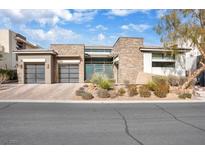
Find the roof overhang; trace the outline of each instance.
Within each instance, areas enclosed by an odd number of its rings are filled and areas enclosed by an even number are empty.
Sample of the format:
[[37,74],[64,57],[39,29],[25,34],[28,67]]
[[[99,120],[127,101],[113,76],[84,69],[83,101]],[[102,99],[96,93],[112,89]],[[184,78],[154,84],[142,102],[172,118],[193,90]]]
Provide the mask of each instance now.
[[17,50],[13,51],[14,53],[19,54],[30,54],[28,55],[35,54],[48,54],[57,55],[57,54],[54,50],[42,49],[23,49],[21,50]]
[[80,60],[58,60],[57,62],[61,64],[79,64],[80,62]]
[[141,46],[140,51],[145,52],[170,52],[174,51],[183,52],[187,52],[191,50],[191,48],[180,48],[172,49],[160,47],[142,47]]
[[108,53],[104,52],[85,52],[85,56],[90,57],[113,57],[113,55],[111,53],[107,52]]

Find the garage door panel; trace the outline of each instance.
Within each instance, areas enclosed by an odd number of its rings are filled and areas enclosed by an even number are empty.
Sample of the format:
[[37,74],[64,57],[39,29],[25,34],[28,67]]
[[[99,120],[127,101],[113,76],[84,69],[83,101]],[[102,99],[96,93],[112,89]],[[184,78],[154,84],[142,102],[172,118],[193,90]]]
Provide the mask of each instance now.
[[70,83],[78,83],[79,81],[79,79],[77,78],[75,79],[70,79]]
[[67,68],[63,68],[63,70],[61,67],[60,72],[61,73],[69,73],[69,68],[65,69]]
[[25,83],[45,83],[45,65],[43,64],[25,64]]
[[59,82],[66,83],[75,83],[79,82],[79,65],[77,64],[60,64],[59,67]]
[[78,78],[79,76],[79,74],[70,74],[70,78]]
[[69,78],[69,74],[60,74],[60,78],[67,78],[68,79]]

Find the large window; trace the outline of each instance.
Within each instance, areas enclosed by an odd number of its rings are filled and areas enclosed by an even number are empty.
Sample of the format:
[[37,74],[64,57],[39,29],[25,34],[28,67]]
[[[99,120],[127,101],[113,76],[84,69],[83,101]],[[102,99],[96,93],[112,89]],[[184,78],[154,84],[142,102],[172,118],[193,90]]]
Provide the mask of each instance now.
[[175,65],[175,62],[152,62],[152,67],[173,67],[174,69]]
[[112,78],[113,78],[112,60],[112,58],[86,58],[85,63],[86,63],[85,66],[85,78],[86,80],[90,80],[92,76],[94,73],[98,73],[105,74],[107,77]]

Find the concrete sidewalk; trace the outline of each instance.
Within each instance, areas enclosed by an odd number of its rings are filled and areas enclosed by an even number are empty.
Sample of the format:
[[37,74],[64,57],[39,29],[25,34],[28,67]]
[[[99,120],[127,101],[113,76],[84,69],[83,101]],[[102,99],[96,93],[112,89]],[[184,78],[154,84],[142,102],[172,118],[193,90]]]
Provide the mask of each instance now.
[[101,104],[113,104],[134,103],[166,103],[164,104],[169,103],[205,103],[205,100],[121,100],[123,101],[115,100],[104,100],[106,101],[98,100],[99,101],[91,100],[40,100],[24,99],[19,99],[15,100],[0,100],[0,103],[77,103],[94,104],[98,103]]

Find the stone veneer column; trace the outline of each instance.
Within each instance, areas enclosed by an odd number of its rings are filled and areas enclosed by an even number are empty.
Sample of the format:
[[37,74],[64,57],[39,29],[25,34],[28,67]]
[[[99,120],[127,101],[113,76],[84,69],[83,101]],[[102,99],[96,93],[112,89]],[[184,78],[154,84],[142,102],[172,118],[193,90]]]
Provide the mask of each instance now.
[[143,39],[141,38],[136,38],[122,37],[118,39],[113,48],[113,51],[111,51],[115,54],[118,54],[119,59],[118,74],[118,83],[123,83],[124,81],[128,81],[131,83],[136,83],[136,79],[139,72],[143,71],[143,53],[138,49],[143,46]]

